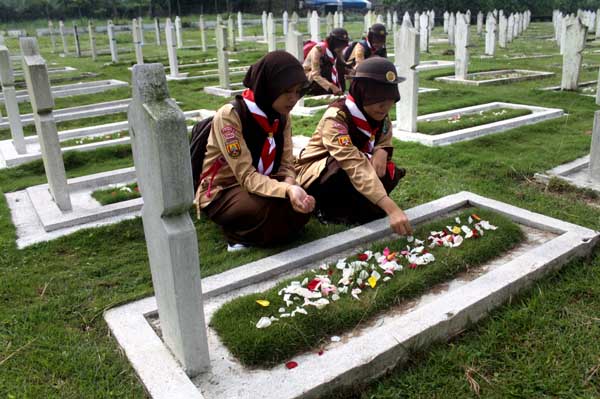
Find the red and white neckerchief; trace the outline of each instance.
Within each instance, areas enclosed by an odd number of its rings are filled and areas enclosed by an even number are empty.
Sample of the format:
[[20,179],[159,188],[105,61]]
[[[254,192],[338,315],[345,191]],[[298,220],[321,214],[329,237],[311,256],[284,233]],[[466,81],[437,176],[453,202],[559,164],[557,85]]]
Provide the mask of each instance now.
[[323,41],[321,45],[321,47],[325,50],[325,54],[329,60],[332,64],[332,73],[331,75],[332,81],[337,87],[341,89],[341,87],[338,78],[338,72],[336,66],[336,58],[330,49],[328,48],[327,41]]
[[373,48],[369,40],[367,39],[369,38],[365,39],[365,41],[369,49],[369,50],[373,50]]
[[270,124],[266,115],[257,105],[254,100],[254,94],[252,90],[246,89],[242,94],[243,99],[248,108],[255,120],[267,135],[266,139],[263,146],[257,169],[259,173],[267,176],[270,175],[273,169],[276,152],[276,144],[274,136],[277,132],[279,125],[279,119],[275,119],[272,125]]
[[373,152],[376,135],[379,128],[372,128],[369,124],[365,116],[360,110],[356,104],[355,100],[351,95],[347,95],[345,101],[345,105],[351,113],[352,119],[359,131],[366,135],[369,139],[365,146],[361,151],[365,153],[370,157]]

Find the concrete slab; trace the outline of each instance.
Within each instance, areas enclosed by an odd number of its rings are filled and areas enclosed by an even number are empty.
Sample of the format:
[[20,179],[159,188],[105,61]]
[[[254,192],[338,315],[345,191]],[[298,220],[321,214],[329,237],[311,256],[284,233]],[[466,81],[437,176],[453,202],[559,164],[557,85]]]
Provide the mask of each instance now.
[[[596,98],[597,84],[597,79],[592,81],[587,81],[579,83],[578,86],[581,95],[592,97]],[[544,91],[561,91],[560,85],[556,86],[551,86],[538,89]]]
[[[48,73],[49,75],[54,74],[58,74],[67,73],[75,71],[77,71],[77,69],[72,67],[67,66],[65,67],[52,67],[48,68]],[[16,77],[20,77],[24,76],[22,71],[15,71],[14,76]]]
[[[119,80],[110,79],[106,80],[87,82],[83,82],[51,87],[53,98],[58,98],[81,95],[92,94],[123,87],[128,87],[129,83]],[[20,90],[16,92],[17,100],[19,103],[29,101],[29,96],[26,90]],[[4,104],[4,95],[0,92],[0,102]]]
[[531,110],[531,114],[450,132],[434,135],[419,133],[412,133],[394,128],[394,137],[402,141],[417,142],[427,146],[441,146],[474,139],[479,137],[502,132],[511,129],[518,127],[532,124],[547,120],[561,117],[564,110],[520,104],[500,102],[490,103],[419,116],[418,115],[417,122],[442,120],[450,118],[458,114],[470,114],[500,108],[522,109]]
[[[294,357],[298,364],[297,368],[288,371],[283,364],[268,369],[247,369],[241,366],[220,342],[214,331],[209,328],[208,335],[211,358],[211,371],[190,380],[160,339],[160,322],[154,296],[106,311],[105,318],[111,331],[133,366],[149,394],[154,399],[179,397],[192,398],[306,398],[325,397],[333,389],[353,386],[357,380],[363,383],[384,374],[390,369],[408,360],[412,351],[421,349],[437,341],[444,341],[485,316],[493,309],[532,285],[535,281],[556,270],[573,258],[587,255],[599,240],[599,233],[594,231],[467,192],[461,192],[405,211],[413,224],[422,223],[466,206],[478,206],[498,212],[525,226],[529,240],[509,257],[491,262],[470,276],[460,276],[419,299],[378,317],[375,322],[343,335],[340,342],[327,344],[322,357],[310,352]],[[291,275],[296,275],[329,257],[335,259],[349,249],[389,236],[391,232],[385,218],[289,250],[204,279],[202,289],[205,305],[204,309],[208,319],[225,302],[242,295],[267,289]]]
[[[218,86],[208,86],[204,87],[204,92],[213,95],[223,97],[231,97],[240,94],[244,91],[245,87],[244,88],[242,81],[237,83],[230,83],[230,89],[225,89]],[[195,78],[201,78],[200,76]]]
[[[467,79],[458,79],[453,76],[440,77],[434,78],[437,81],[454,84],[470,85],[475,86],[485,85],[506,84],[529,80],[540,79],[556,75],[552,72],[536,71],[517,69],[507,69],[505,70],[500,70],[472,73],[467,74]],[[508,77],[498,78],[493,77],[500,74],[509,75]],[[484,78],[481,80],[473,80],[477,78]],[[489,79],[485,79],[485,77],[489,77]]]
[[551,178],[557,178],[577,187],[585,189],[589,189],[600,192],[600,184],[591,180],[589,171],[590,155],[587,155],[567,163],[556,167],[543,173],[535,173],[534,178],[538,181],[545,184],[549,183]]
[[[118,100],[75,107],[58,109],[53,110],[54,118],[57,123],[65,121],[80,119],[96,116],[111,115],[117,113],[126,112],[130,99],[125,99],[121,100]],[[33,114],[22,114],[21,119],[22,125],[25,126],[34,124]],[[0,129],[9,129],[9,122],[5,121],[0,123]]]

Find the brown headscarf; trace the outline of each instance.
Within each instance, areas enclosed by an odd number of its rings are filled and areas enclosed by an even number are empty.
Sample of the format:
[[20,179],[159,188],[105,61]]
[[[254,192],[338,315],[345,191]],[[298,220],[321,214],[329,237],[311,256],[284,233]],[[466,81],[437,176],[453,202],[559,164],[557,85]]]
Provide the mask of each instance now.
[[257,105],[268,117],[271,121],[280,115],[272,109],[272,103],[284,92],[291,87],[300,83],[304,85],[308,84],[307,79],[302,66],[298,60],[293,56],[285,51],[272,51],[267,54],[249,68],[243,81],[244,86],[250,89],[254,92],[254,98]]

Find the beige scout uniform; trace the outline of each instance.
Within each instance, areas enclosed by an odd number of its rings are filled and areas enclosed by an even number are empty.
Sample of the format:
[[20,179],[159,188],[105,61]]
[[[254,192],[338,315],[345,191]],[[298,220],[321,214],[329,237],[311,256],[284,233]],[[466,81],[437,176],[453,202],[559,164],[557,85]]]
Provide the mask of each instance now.
[[205,177],[199,186],[196,199],[202,209],[208,206],[221,190],[232,187],[241,186],[247,192],[266,197],[285,198],[289,184],[282,181],[286,177],[296,178],[293,162],[291,130],[291,122],[289,116],[283,132],[284,136],[284,146],[278,173],[266,176],[259,173],[252,163],[252,156],[244,140],[241,119],[231,104],[227,104],[220,108],[215,115],[211,132],[208,139],[207,150],[202,170],[204,174],[220,158],[225,161],[214,177],[210,191],[210,197],[208,197],[208,189],[211,176]]
[[[335,107],[330,107],[324,114],[308,144],[300,155],[296,163],[296,170],[298,174],[297,181],[302,187],[306,189],[317,180],[326,166],[328,156],[333,156],[348,176],[354,188],[375,205],[388,194],[370,161],[364,153],[352,143],[348,130],[348,126],[343,111]],[[393,149],[391,129],[387,134],[381,134],[374,146],[374,152],[378,149]],[[389,119],[388,126],[392,126]]]
[[324,51],[319,43],[311,49],[306,58],[303,65],[307,78],[311,83],[313,81],[320,85],[324,90],[333,92],[338,86],[327,79],[321,75],[321,71],[320,60],[324,55]]
[[348,60],[348,63],[355,59],[355,63],[354,68],[356,68],[359,64],[365,60],[365,49],[363,45],[360,42],[355,45],[351,54]]

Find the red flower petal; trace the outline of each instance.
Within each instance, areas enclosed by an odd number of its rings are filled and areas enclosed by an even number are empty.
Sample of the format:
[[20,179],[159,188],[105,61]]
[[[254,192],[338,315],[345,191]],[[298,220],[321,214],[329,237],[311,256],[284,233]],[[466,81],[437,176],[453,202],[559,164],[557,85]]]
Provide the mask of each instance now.
[[311,291],[316,291],[321,282],[320,279],[316,278],[315,278],[308,283],[307,288]]
[[292,369],[297,367],[298,365],[298,363],[294,361],[290,361],[285,364],[285,365],[287,369]]
[[368,255],[364,253],[358,255],[358,260],[361,261],[367,261],[368,257]]
[[416,263],[412,263],[408,266],[410,267],[408,268],[415,269],[417,268],[417,264]]
[[327,274],[330,276],[333,274],[333,270],[328,270]]
[[323,349],[322,349],[318,351],[318,355],[321,356],[323,355],[324,351]]

